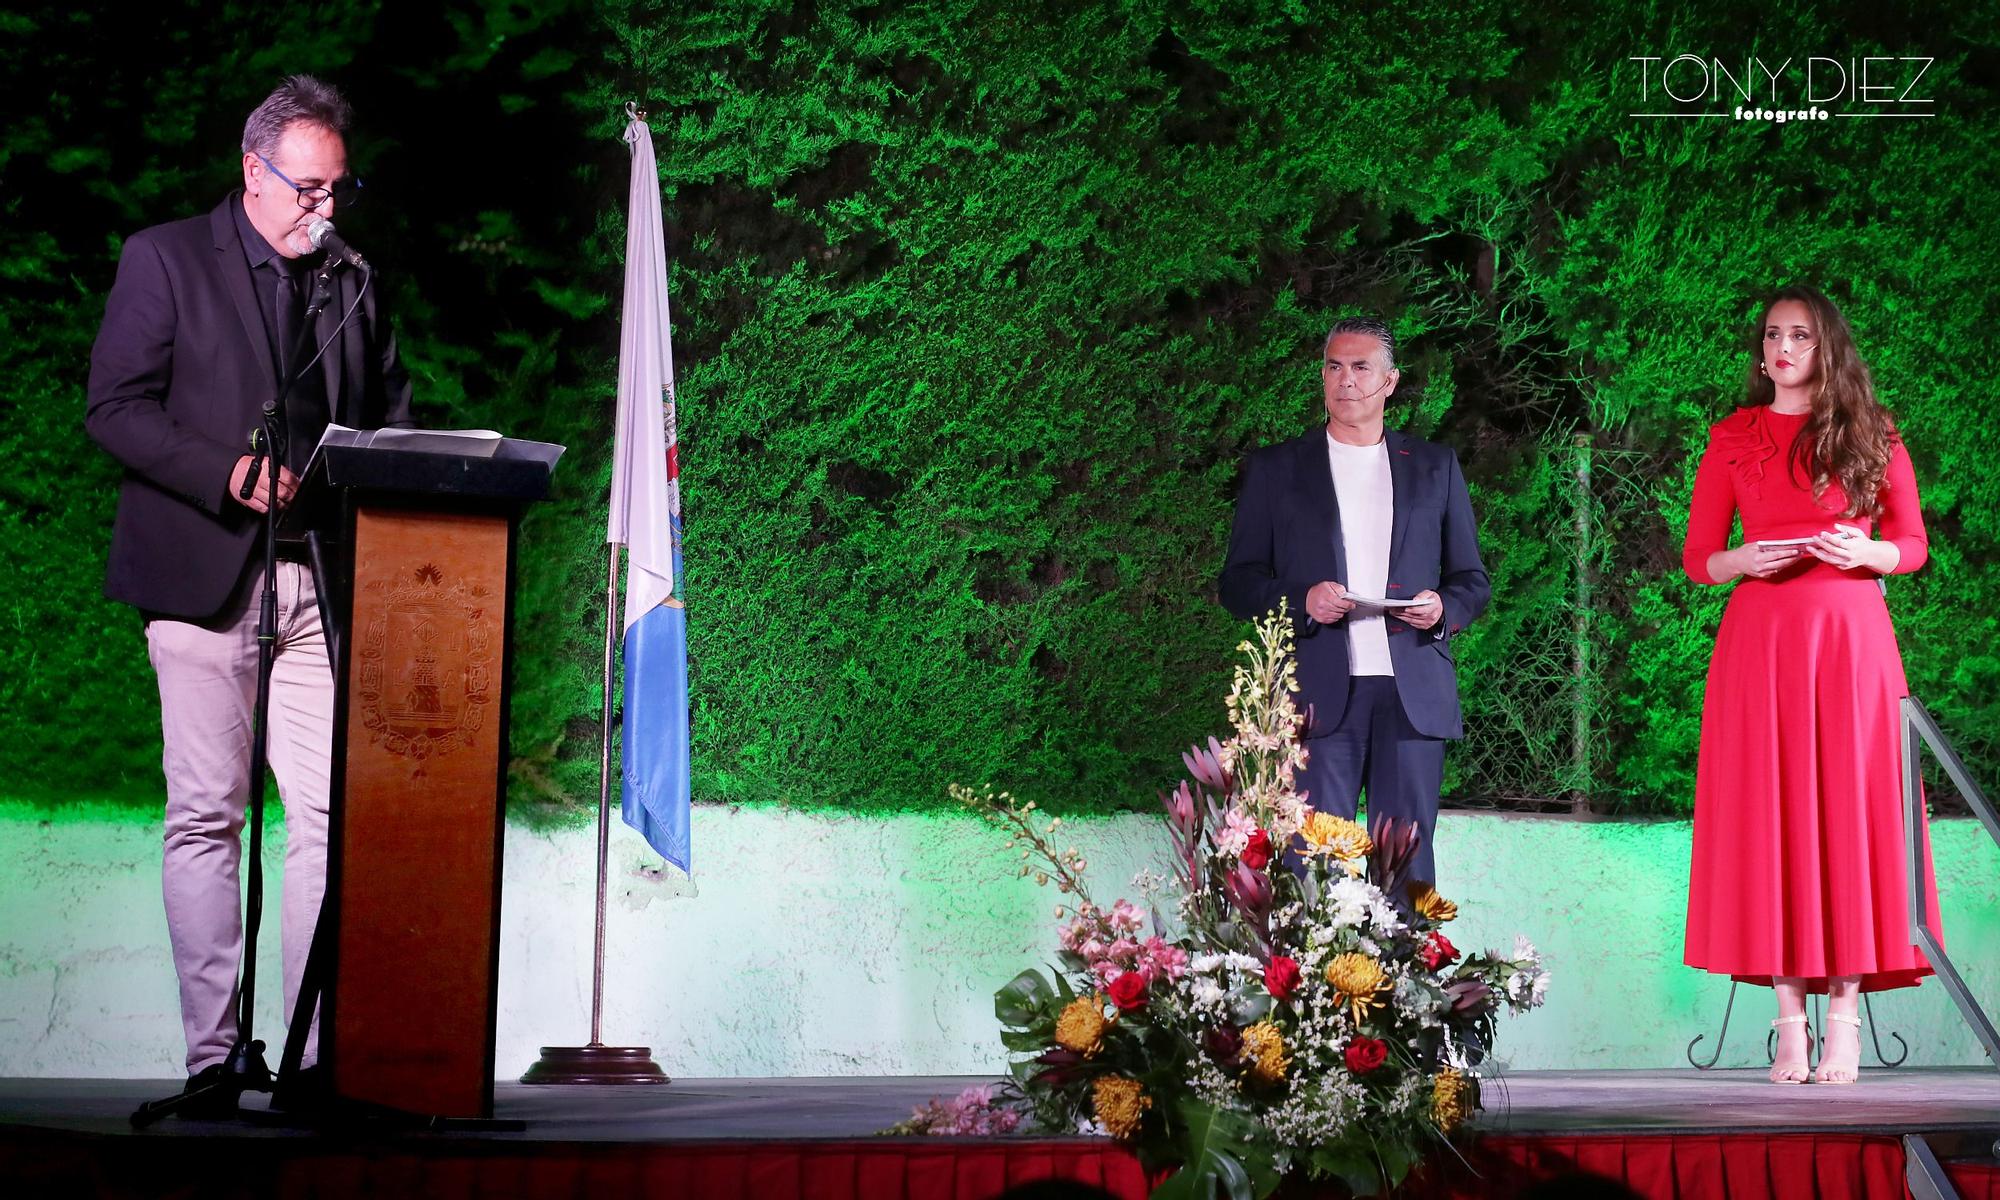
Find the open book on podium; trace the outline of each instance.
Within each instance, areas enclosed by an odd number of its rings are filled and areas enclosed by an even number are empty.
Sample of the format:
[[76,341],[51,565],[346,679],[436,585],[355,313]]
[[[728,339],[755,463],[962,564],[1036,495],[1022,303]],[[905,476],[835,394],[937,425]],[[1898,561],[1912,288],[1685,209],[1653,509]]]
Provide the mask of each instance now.
[[281,523],[281,538],[307,541],[322,590],[336,685],[327,894],[304,989],[320,995],[320,1054],[336,1100],[430,1117],[490,1118],[492,1111],[501,872],[516,539],[522,507],[545,497],[562,447],[480,431],[358,430],[329,426]]

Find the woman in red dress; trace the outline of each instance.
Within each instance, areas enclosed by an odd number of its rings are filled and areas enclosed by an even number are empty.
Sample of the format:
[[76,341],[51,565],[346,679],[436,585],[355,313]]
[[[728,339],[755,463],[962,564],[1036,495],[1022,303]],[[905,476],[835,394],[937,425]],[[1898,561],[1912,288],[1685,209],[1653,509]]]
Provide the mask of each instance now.
[[[1853,1083],[1859,1070],[1860,992],[1915,985],[1930,969],[1911,939],[1904,859],[1899,702],[1908,689],[1880,578],[1919,569],[1927,559],[1927,540],[1910,460],[1838,310],[1813,288],[1789,287],[1777,293],[1758,324],[1744,405],[1713,427],[1695,482],[1682,565],[1698,584],[1736,584],[1720,626],[1706,686],[1697,780],[1685,960],[1690,966],[1775,988],[1779,1011],[1773,1083]],[[1828,994],[1827,1022],[1818,1071],[1807,1071],[1812,1038],[1804,1008],[1808,992]],[[1741,515],[1744,541],[1729,549],[1732,516]],[[1939,928],[1933,887],[1927,924]]]

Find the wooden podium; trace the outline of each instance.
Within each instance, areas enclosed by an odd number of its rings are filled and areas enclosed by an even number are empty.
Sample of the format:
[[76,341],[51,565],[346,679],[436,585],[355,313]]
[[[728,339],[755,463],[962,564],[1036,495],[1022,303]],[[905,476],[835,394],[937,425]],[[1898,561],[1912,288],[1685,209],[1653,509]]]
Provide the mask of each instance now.
[[320,1051],[335,1101],[429,1117],[484,1118],[492,1115],[498,954],[516,534],[521,507],[546,495],[553,463],[503,440],[490,458],[355,445],[321,445],[292,514],[316,528],[315,569],[326,580],[336,691],[326,900],[310,971],[320,985]]

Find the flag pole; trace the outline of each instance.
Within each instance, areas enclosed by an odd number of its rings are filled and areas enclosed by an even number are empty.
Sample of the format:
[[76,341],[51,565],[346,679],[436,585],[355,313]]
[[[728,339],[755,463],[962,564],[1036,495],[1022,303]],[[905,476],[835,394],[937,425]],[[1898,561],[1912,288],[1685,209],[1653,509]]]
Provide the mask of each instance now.
[[[658,180],[649,127],[637,105],[625,105],[629,120],[623,139],[633,148],[632,190],[627,223],[624,329],[621,331],[620,367],[607,543],[608,551],[590,1040],[586,1046],[542,1046],[540,1059],[521,1079],[530,1084],[663,1084],[671,1081],[651,1059],[649,1047],[613,1047],[602,1044],[612,777],[615,666],[623,628],[629,656],[657,662],[662,651],[679,667],[680,716],[662,739],[659,713],[671,713],[671,703],[660,704],[657,668],[640,668],[652,685],[635,691],[635,680],[628,677],[625,716],[624,794],[643,814],[638,824],[649,843],[685,870],[692,862],[686,846],[686,716],[684,626],[660,623],[663,615],[674,617],[673,576],[679,574],[672,432],[664,427],[657,405],[666,393],[665,427],[672,424],[672,351],[668,331]],[[660,740],[682,754],[678,779],[681,819],[663,848],[647,790],[658,784],[651,756]],[[629,568],[635,573],[628,590],[647,613],[634,622],[621,621],[620,552],[629,549]],[[645,514],[636,539],[631,515],[634,470],[647,493]]]
[[600,791],[597,830],[596,889],[590,1045],[601,1045],[610,831],[610,779],[612,731],[614,657],[619,617],[618,574],[621,545],[614,542],[609,544],[609,565],[607,582],[602,704],[603,713],[600,767]]
[[619,618],[619,575],[620,545],[614,541],[609,547],[603,685],[603,731],[601,744],[590,1041],[585,1047],[542,1046],[539,1059],[521,1078],[522,1083],[584,1085],[615,1084],[662,1084],[672,1082],[651,1058],[650,1047],[613,1047],[602,1044],[602,1016],[604,983],[609,855],[614,666]]

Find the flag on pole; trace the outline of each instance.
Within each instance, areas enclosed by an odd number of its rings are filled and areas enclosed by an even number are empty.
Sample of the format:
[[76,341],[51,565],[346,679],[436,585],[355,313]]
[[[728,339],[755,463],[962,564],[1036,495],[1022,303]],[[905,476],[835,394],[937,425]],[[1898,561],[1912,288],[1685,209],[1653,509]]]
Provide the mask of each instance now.
[[686,872],[690,863],[689,727],[685,608],[675,594],[681,575],[681,527],[675,425],[674,383],[663,225],[656,161],[648,125],[627,105],[631,169],[617,407],[608,543],[626,547],[621,814],[662,857]]

